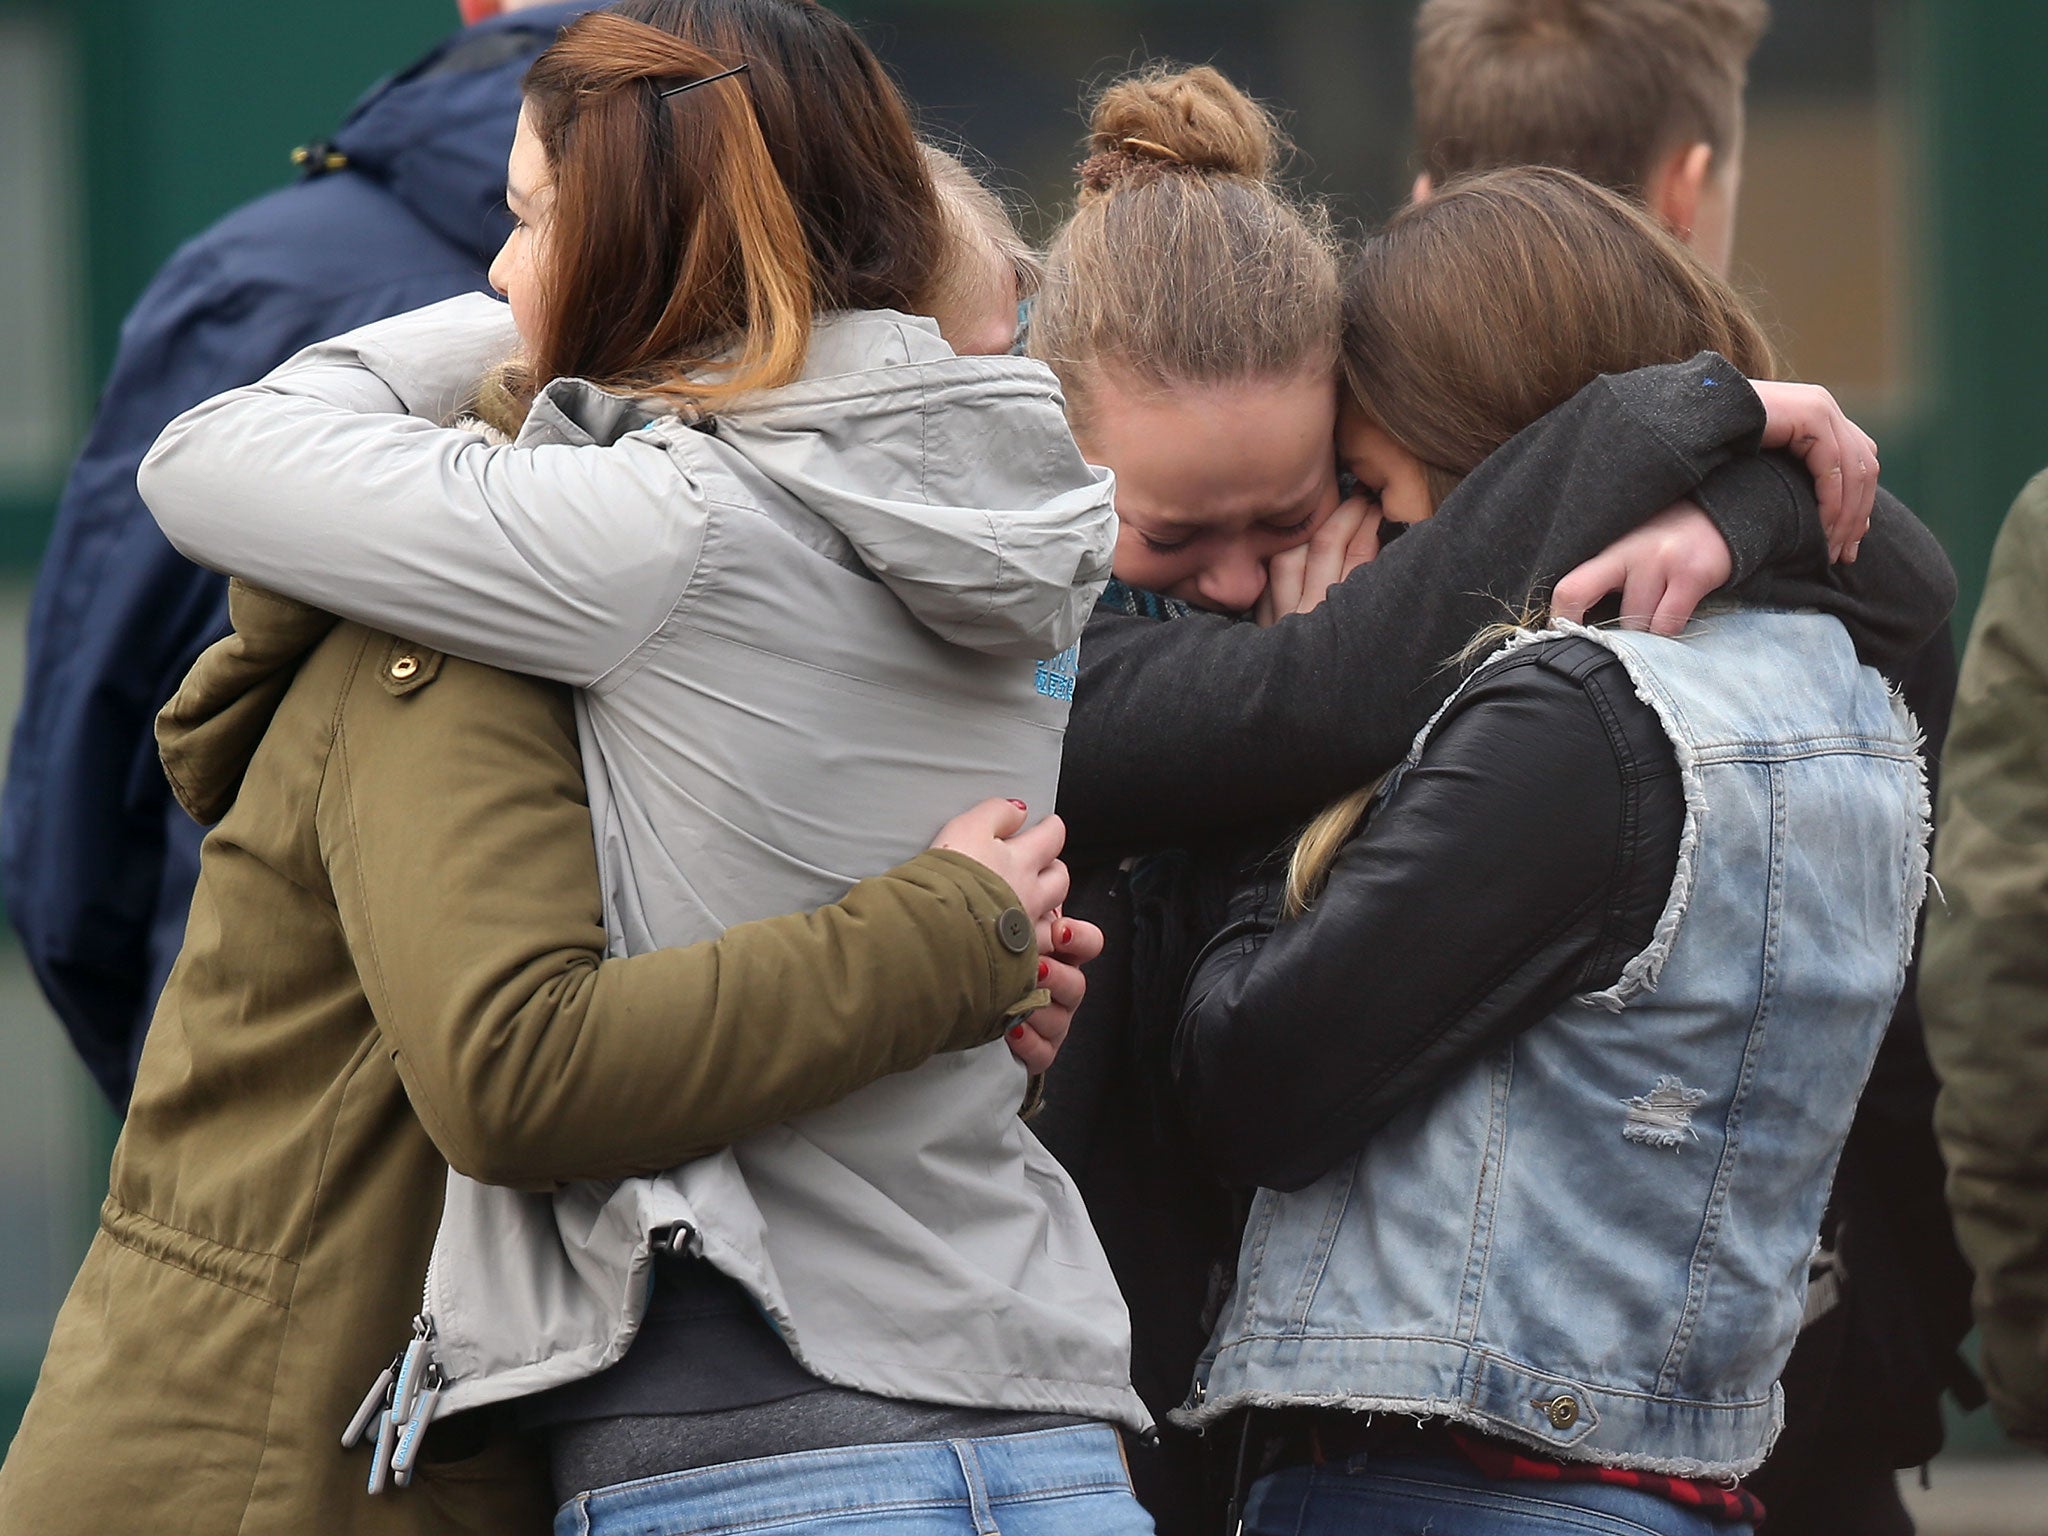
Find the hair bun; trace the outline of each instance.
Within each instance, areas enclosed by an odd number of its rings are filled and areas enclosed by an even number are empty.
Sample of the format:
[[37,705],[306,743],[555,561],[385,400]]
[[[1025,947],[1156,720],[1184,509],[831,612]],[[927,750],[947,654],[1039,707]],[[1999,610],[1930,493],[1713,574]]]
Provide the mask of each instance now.
[[1103,91],[1091,111],[1091,156],[1082,179],[1092,190],[1105,190],[1121,168],[1138,175],[1155,167],[1240,176],[1260,182],[1270,181],[1287,142],[1272,115],[1211,66],[1182,69],[1156,67],[1115,82]]

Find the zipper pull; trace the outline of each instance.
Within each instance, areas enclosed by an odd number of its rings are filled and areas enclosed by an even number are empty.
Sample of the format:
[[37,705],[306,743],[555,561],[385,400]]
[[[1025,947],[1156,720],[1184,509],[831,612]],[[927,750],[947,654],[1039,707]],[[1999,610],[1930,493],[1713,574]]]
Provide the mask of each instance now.
[[383,1370],[344,1431],[341,1443],[344,1450],[352,1450],[361,1443],[380,1413],[390,1403],[390,1395],[402,1358],[402,1351]]
[[367,1485],[368,1491],[372,1496],[382,1494],[389,1484],[390,1464],[397,1437],[397,1423],[392,1412],[387,1409],[380,1415],[378,1435]]
[[439,1363],[430,1361],[423,1369],[415,1408],[398,1439],[391,1460],[391,1470],[395,1485],[400,1488],[409,1486],[425,1431],[435,1415],[445,1382]]
[[423,1312],[413,1319],[413,1337],[403,1351],[394,1386],[390,1410],[395,1420],[402,1425],[409,1420],[418,1394],[422,1367],[426,1360],[434,1334],[432,1320]]

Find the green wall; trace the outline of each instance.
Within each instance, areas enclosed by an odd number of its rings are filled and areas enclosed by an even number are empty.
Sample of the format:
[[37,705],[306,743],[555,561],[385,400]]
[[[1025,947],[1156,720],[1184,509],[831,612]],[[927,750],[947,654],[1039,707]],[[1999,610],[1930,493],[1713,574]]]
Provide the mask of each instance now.
[[91,273],[91,347],[98,365],[110,355],[121,312],[175,245],[242,201],[292,180],[291,149],[333,130],[369,83],[412,60],[460,21],[449,0],[357,0],[321,5],[283,0],[207,0],[203,7],[157,0],[89,0],[76,12],[82,33],[81,80],[86,105],[85,164],[88,191],[85,236]]
[[1981,590],[1983,568],[2005,510],[2026,480],[2048,464],[2048,198],[2048,81],[2048,7],[2037,0],[1923,0],[1914,19],[1925,128],[1924,184],[1926,219],[1928,406],[1915,467],[1914,505],[1943,538],[1964,585],[1956,623],[1959,640]]
[[[95,390],[113,353],[121,319],[148,279],[178,244],[236,205],[292,179],[289,151],[298,144],[332,131],[368,84],[412,59],[460,22],[451,0],[355,0],[318,6],[305,0],[210,0],[201,5],[161,0],[0,0],[0,13],[33,15],[60,28],[68,41],[80,173],[75,239],[83,270],[82,344],[87,348],[86,388]],[[0,566],[31,565],[40,554],[57,485],[0,501]]]

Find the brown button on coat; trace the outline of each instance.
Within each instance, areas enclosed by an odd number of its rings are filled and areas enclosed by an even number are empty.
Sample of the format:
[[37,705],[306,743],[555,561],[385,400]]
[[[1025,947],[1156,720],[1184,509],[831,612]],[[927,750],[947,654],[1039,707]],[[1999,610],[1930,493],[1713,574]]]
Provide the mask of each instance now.
[[522,1187],[659,1170],[843,1096],[941,1051],[986,1043],[1035,984],[1035,955],[1014,953],[997,935],[1015,896],[991,871],[950,852],[924,854],[815,913],[741,925],[712,943],[609,961],[570,698],[562,688],[445,657],[237,584],[231,596],[237,632],[205,654],[159,722],[165,764],[187,809],[219,824],[206,843],[185,946],[154,1019],[96,1239],[60,1315],[35,1395],[0,1477],[0,1532],[389,1533],[545,1531],[552,1513],[543,1467],[527,1445],[501,1437],[464,1461],[423,1463],[410,1490],[369,1498],[367,1455],[338,1445],[350,1413],[408,1333],[449,1169]]

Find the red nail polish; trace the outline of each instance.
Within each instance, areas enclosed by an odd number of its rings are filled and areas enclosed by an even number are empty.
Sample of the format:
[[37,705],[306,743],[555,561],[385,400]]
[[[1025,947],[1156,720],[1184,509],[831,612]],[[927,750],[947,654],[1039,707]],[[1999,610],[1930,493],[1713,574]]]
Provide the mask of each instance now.
[[1050,966],[1048,961],[1041,959],[1038,965],[1038,980],[1043,981],[1049,976]]
[[1073,929],[1071,924],[1063,924],[1059,938],[1060,946],[1064,948],[1070,945],[1073,935]]
[[1028,807],[1025,802],[1012,798],[1007,802],[1013,805],[1021,812],[1028,811]]
[[1008,1038],[1013,1042],[1018,1042],[1023,1039],[1026,1031],[1024,1026],[1020,1024],[1012,1027],[1008,1033]]

